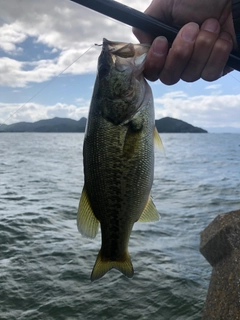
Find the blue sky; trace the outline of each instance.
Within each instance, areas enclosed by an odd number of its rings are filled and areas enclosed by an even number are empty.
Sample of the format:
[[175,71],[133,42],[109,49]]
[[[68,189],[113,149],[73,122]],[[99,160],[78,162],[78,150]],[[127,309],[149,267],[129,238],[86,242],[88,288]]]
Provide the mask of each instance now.
[[[33,121],[52,118],[56,116],[77,119],[87,115],[92,93],[95,77],[97,61],[101,48],[93,45],[96,43],[101,44],[103,36],[110,40],[133,42],[137,42],[131,32],[131,28],[76,4],[68,0],[11,0],[0,4],[0,122],[12,123],[20,121]],[[216,81],[211,83],[200,80],[194,83],[186,83],[181,81],[174,86],[165,86],[158,81],[151,84],[154,97],[156,118],[169,116],[184,120],[194,125],[205,128],[211,132],[225,132],[240,131],[240,74],[235,71],[230,74]],[[121,0],[122,3],[143,11],[151,1],[127,0]],[[88,53],[83,53],[92,46]],[[32,97],[41,90],[38,96]],[[65,68],[69,68],[59,76]],[[24,104],[26,105],[19,109]]]

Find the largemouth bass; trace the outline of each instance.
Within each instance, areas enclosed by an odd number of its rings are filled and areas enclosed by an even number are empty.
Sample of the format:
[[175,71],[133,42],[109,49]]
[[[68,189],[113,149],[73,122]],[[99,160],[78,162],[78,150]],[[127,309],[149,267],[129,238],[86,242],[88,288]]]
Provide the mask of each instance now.
[[102,50],[98,62],[98,71],[95,83],[85,134],[83,152],[85,181],[79,205],[77,222],[80,233],[85,236],[92,238],[96,236],[100,222],[101,227],[102,245],[96,260],[91,276],[92,281],[100,278],[112,268],[119,269],[126,277],[132,277],[134,272],[131,260],[128,251],[128,243],[133,226],[136,221],[155,221],[159,219],[159,215],[149,193],[153,184],[154,162],[154,136],[160,145],[160,138],[155,128],[153,99],[151,89],[143,77],[144,62],[149,48],[148,45],[114,42],[104,39]]

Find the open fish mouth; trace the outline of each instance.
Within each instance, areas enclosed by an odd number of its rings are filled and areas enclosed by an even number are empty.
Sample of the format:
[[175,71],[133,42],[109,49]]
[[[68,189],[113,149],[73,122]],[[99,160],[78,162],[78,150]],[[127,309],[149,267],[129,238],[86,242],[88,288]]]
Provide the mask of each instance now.
[[143,71],[144,65],[145,60],[150,46],[149,44],[136,44],[121,42],[114,41],[110,41],[104,38],[103,41],[103,52],[110,54],[112,59],[112,63],[115,64],[115,68],[119,71],[123,71],[129,68],[129,64],[134,64],[134,68],[135,76]]

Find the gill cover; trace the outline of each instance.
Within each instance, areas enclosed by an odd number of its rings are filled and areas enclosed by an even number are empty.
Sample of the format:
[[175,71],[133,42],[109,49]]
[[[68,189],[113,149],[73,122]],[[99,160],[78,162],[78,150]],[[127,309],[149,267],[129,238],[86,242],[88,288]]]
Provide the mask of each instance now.
[[102,117],[116,125],[123,124],[129,121],[141,106],[145,95],[145,81],[142,74],[147,53],[149,49],[149,45],[145,45],[108,41],[107,39],[103,39],[103,48],[98,61],[98,85],[99,87],[97,97],[98,95],[99,106]]

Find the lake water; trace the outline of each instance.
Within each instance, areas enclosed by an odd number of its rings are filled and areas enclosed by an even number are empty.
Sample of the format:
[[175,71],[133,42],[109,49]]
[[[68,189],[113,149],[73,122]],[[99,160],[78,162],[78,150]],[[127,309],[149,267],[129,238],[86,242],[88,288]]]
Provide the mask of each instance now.
[[200,232],[219,214],[240,208],[240,135],[234,134],[161,134],[166,154],[156,153],[155,179],[152,190],[153,199],[162,218],[159,222],[146,224],[136,223],[130,239],[129,249],[135,271],[134,279],[127,279],[117,271],[112,270],[98,281],[91,283],[90,276],[100,245],[100,234],[93,240],[85,239],[78,233],[76,225],[76,214],[83,183],[82,152],[83,134],[9,133],[1,133],[0,138],[0,319],[36,320],[43,319],[66,319],[103,320],[107,319],[192,320],[200,319],[207,292],[211,271],[211,267],[199,252]]

